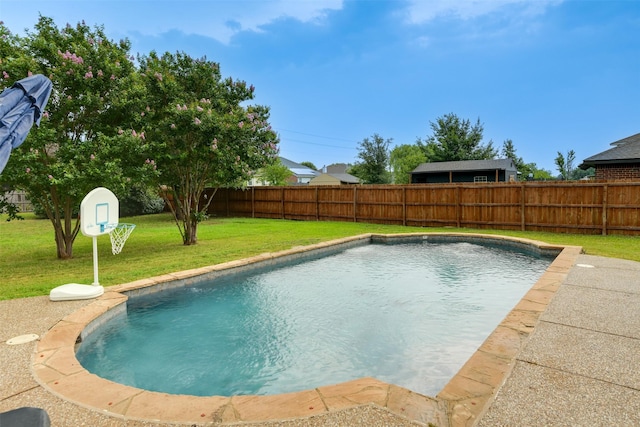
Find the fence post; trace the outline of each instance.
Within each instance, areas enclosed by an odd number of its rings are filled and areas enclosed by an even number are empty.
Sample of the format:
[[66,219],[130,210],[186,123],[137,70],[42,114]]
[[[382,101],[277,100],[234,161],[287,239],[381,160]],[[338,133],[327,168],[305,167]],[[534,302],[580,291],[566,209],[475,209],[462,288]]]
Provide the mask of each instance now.
[[406,226],[406,186],[403,185],[402,188],[402,222],[403,226]]
[[357,187],[358,186],[354,185],[353,200],[353,221],[356,222],[357,222]]
[[526,231],[526,223],[525,206],[526,206],[525,199],[526,201],[525,192],[525,188],[526,188],[524,183],[522,183],[521,186],[521,231]]
[[603,185],[603,189],[602,212],[602,235],[606,236],[608,231],[607,230],[607,212],[608,206],[607,208],[608,202],[608,185],[606,183]]
[[281,187],[281,215],[282,219],[285,219],[285,200],[284,195],[285,197],[285,192],[284,187]]
[[455,191],[456,197],[456,224],[457,228],[461,228],[461,204],[460,199],[461,201],[460,190],[460,184],[459,184],[457,185],[456,186],[456,193]]
[[252,218],[255,218],[255,187],[252,186],[251,189],[251,200],[252,214]]
[[315,196],[316,214],[316,221],[319,221],[319,201],[318,196],[319,198],[318,192],[318,188],[316,185],[315,190]]

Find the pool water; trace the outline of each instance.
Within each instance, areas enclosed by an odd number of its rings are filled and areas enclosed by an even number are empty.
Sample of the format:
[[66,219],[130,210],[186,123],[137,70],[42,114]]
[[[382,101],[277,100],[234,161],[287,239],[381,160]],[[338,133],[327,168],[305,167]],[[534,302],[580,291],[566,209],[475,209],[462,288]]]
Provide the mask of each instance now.
[[108,322],[86,338],[79,347],[77,358],[87,370],[112,381],[148,390],[191,395],[261,395],[293,392],[370,376],[427,395],[436,395],[548,267],[552,259],[498,247],[467,243],[424,243],[372,244],[352,248],[321,258],[248,274],[232,275],[208,283],[129,299],[127,313]]

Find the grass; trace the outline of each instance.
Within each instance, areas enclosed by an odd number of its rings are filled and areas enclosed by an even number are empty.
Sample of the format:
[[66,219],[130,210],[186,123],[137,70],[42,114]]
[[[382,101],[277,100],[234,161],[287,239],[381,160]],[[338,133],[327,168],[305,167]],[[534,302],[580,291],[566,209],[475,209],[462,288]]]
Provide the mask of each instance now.
[[[640,237],[560,234],[554,233],[438,228],[424,228],[345,222],[314,222],[242,218],[215,218],[201,223],[198,230],[199,244],[192,246],[183,246],[179,233],[170,215],[159,214],[129,218],[121,218],[121,222],[131,222],[137,226],[120,255],[111,255],[111,245],[107,236],[98,237],[99,279],[101,285],[108,286],[171,272],[215,264],[256,255],[363,233],[394,233],[440,231],[471,232],[506,235],[543,241],[548,243],[582,246],[588,254],[640,261]],[[8,222],[0,215],[0,300],[48,294],[51,289],[65,283],[91,283],[93,279],[92,239],[79,234],[74,245],[74,258],[69,260],[57,260],[53,230],[49,221],[36,219],[30,215],[25,215],[25,220]]]

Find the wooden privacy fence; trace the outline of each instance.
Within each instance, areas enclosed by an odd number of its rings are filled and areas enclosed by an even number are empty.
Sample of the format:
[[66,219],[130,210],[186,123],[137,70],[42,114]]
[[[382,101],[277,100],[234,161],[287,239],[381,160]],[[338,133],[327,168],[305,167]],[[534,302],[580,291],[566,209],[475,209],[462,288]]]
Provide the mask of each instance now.
[[[587,234],[615,234],[640,235],[640,182],[531,182],[497,183],[328,186],[253,187],[246,190],[218,189],[209,208],[209,215],[322,221],[350,221],[430,227],[459,227],[560,232]],[[212,190],[207,192],[207,197],[211,197]]]

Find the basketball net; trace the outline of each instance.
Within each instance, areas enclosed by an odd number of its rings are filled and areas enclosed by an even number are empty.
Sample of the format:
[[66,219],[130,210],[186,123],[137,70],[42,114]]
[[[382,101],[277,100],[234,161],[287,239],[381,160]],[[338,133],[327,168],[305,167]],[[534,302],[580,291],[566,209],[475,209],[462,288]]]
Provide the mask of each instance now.
[[109,233],[110,238],[112,246],[112,253],[115,255],[120,253],[127,239],[135,227],[135,224],[122,223],[118,223],[118,225],[112,229]]

